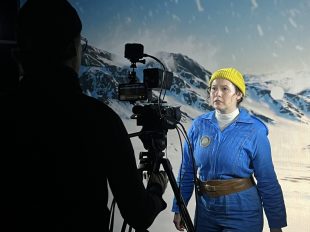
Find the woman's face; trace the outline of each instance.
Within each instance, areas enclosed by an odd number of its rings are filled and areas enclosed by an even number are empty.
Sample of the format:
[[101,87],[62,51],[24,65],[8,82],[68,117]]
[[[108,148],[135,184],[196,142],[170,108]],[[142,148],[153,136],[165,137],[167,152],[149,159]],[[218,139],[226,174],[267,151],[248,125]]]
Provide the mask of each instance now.
[[237,107],[237,105],[238,101],[242,98],[242,94],[239,90],[238,92],[234,84],[229,81],[225,79],[219,78],[217,78],[211,83],[210,96],[211,105],[218,111],[221,113],[225,114],[233,112]]

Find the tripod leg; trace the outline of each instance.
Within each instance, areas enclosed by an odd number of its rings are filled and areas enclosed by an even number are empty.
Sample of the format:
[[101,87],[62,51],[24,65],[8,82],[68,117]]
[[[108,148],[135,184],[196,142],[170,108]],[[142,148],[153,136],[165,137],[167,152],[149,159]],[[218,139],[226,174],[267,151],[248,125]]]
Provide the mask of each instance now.
[[180,209],[180,213],[187,231],[190,232],[195,232],[194,227],[189,214],[187,210],[186,206],[183,199],[178,186],[176,180],[172,171],[172,167],[170,162],[168,159],[162,158],[161,161],[162,164],[164,169],[166,172],[170,183],[177,201],[178,205]]

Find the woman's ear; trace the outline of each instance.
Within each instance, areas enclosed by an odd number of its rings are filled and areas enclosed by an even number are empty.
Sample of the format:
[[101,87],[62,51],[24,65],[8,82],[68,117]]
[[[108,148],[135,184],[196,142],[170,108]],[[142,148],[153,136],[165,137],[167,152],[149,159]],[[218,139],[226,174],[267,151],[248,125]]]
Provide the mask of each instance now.
[[237,90],[236,92],[237,100],[238,101],[242,99],[243,95],[241,92],[242,91]]

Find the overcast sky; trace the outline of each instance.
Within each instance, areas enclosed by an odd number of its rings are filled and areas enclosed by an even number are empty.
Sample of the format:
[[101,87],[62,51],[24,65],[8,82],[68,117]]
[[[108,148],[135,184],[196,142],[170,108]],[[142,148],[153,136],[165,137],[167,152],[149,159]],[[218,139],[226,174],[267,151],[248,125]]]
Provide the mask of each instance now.
[[212,72],[221,67],[228,66],[234,66],[244,73],[257,74],[276,72],[280,70],[310,70],[310,0],[301,0],[297,1],[291,0],[159,0],[155,1],[135,0],[70,0],[79,12],[84,24],[83,32],[85,36],[89,38],[90,43],[100,48],[123,56],[125,43],[134,42],[143,44],[145,53],[153,55],[158,51],[181,53],[192,58]]
[[[207,69],[212,72],[221,67],[234,66],[244,73],[253,74],[262,74],[287,70],[310,70],[310,13],[310,0],[173,0],[79,0],[69,0],[77,10],[83,22],[83,33],[89,40],[92,45],[107,51],[123,56],[125,43],[135,42],[143,44],[145,53],[154,55],[159,51],[164,51],[184,54],[195,60]],[[22,5],[26,0],[21,0]]]

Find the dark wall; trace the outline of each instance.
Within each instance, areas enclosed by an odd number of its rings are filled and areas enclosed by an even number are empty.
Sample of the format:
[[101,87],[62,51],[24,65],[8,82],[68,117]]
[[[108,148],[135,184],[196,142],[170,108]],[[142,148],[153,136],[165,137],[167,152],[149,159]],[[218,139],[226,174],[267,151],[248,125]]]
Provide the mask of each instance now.
[[19,0],[1,0],[0,3],[0,41],[4,40],[13,41],[15,40],[15,30],[14,28],[16,23],[16,19],[19,7]]
[[15,0],[0,0],[0,126],[1,130],[0,145],[1,154],[0,159],[0,165],[1,187],[2,196],[0,202],[0,231],[15,232],[16,231],[16,218],[17,214],[15,205],[18,198],[16,187],[18,178],[15,173],[17,173],[15,160],[16,154],[14,142],[15,140],[15,113],[14,109],[15,105],[14,98],[14,90],[17,88],[19,75],[17,63],[11,56],[11,49],[15,48],[16,44],[15,27],[17,14],[19,7],[19,1]]
[[20,0],[1,0],[0,3],[0,89],[1,93],[6,92],[16,87],[18,83],[18,79],[19,75],[17,63],[13,58],[10,51],[16,47],[16,37],[15,28],[17,16],[20,4]]

